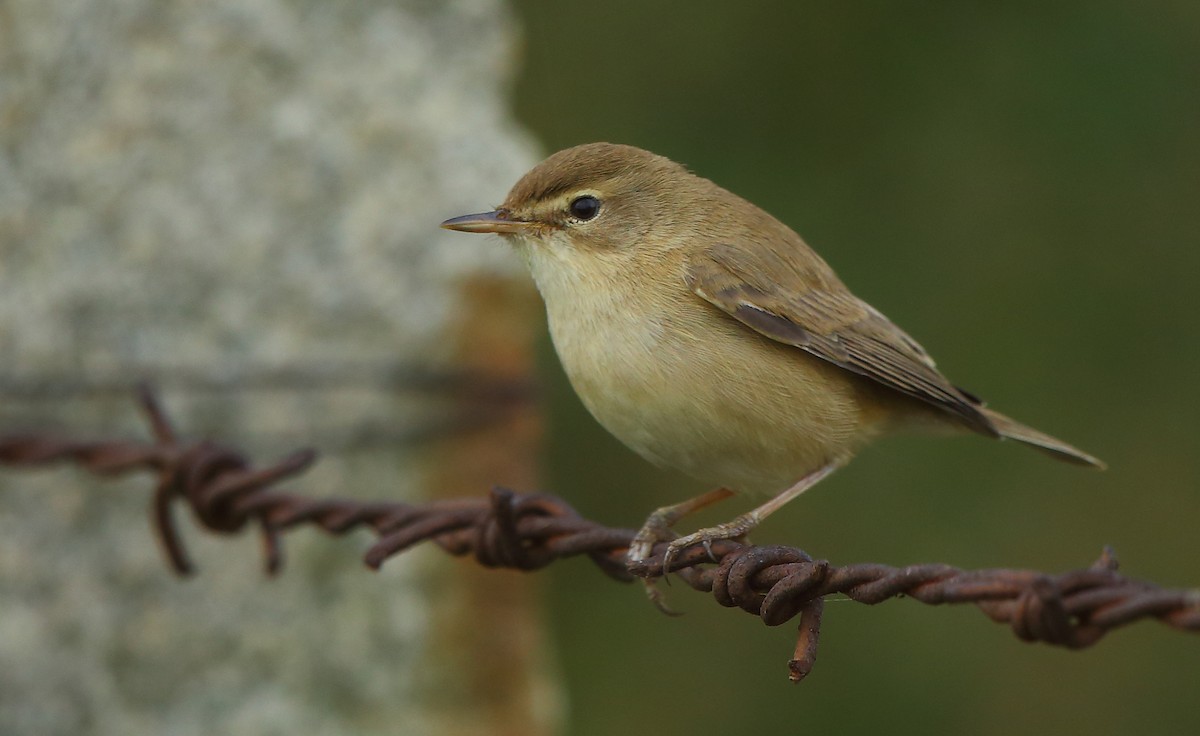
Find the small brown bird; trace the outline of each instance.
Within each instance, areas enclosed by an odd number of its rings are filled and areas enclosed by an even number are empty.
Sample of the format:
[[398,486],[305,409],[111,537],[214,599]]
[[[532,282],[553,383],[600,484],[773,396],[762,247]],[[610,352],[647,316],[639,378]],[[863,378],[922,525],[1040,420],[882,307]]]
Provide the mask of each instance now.
[[629,552],[631,562],[647,558],[655,542],[674,538],[670,527],[685,515],[729,496],[732,489],[776,494],[769,501],[732,521],[670,541],[664,564],[688,545],[744,536],[764,518],[849,461],[864,444],[882,434],[909,428],[947,428],[1014,440],[1071,463],[1103,467],[1099,459],[987,408],[977,397],[949,382],[915,340],[848,289],[795,232],[763,210],[666,158],[629,146],[595,142],[555,153],[522,177],[497,210],[447,220],[442,227],[467,232],[498,233],[513,243],[528,265],[545,302],[552,340],[571,383],[592,415],[621,441],[651,462],[676,468],[721,488],[683,503],[658,509],[647,519]]

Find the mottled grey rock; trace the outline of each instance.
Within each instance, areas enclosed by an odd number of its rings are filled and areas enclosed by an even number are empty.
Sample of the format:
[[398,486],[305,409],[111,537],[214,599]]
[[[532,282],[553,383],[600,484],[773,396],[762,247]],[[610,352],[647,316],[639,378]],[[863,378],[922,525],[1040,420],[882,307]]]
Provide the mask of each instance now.
[[[415,363],[442,368],[454,362],[444,333],[463,307],[459,287],[465,278],[516,275],[520,265],[497,243],[439,231],[439,220],[493,203],[533,160],[533,146],[510,119],[505,99],[516,32],[501,2],[219,0],[201,3],[154,0],[8,0],[0,5],[0,382],[0,432],[44,418],[97,433],[143,433],[123,386],[142,376],[156,376],[182,427],[236,441],[265,460],[297,443],[336,444],[367,427],[398,438],[387,445],[333,454],[299,484],[315,492],[399,498],[419,496],[426,473],[421,450],[399,441],[441,416],[446,404],[385,379]],[[357,563],[368,537],[334,540],[309,531],[287,537],[288,566],[277,580],[264,582],[254,534],[231,540],[187,533],[202,574],[182,584],[170,576],[145,522],[148,481],[95,482],[71,470],[34,474],[0,471],[0,733],[328,734],[441,732],[442,717],[412,701],[431,626],[436,623],[421,581],[440,556],[420,552],[370,576]],[[306,391],[281,381],[279,373],[300,374]]]

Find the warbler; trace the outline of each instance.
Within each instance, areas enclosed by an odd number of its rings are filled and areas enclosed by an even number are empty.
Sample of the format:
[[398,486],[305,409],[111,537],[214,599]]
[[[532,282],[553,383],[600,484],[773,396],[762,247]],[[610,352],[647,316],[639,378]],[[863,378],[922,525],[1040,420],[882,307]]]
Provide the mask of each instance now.
[[[572,386],[596,420],[631,449],[655,464],[669,466],[720,487],[693,499],[653,511],[628,550],[630,561],[646,560],[657,542],[668,541],[663,568],[686,546],[747,535],[763,519],[849,461],[866,443],[883,434],[914,428],[941,428],[1018,441],[1066,462],[1103,468],[1101,460],[999,413],[943,376],[921,345],[872,306],[855,296],[793,230],[755,205],[666,158],[625,144],[591,143],[556,152],[521,178],[496,210],[445,220],[443,228],[474,233],[496,233],[510,241],[527,263],[545,304],[552,341]],[[733,490],[772,494],[764,504],[726,523],[677,538],[671,527],[687,514],[731,495]]]

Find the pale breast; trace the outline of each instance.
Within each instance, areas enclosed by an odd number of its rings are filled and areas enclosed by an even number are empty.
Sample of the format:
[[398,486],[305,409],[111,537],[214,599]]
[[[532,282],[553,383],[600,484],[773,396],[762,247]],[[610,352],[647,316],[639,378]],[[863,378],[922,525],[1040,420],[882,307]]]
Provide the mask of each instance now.
[[680,280],[679,290],[673,295],[622,293],[617,289],[563,291],[542,283],[553,342],[573,387],[594,417],[622,442],[655,464],[670,466],[712,484],[753,491],[776,491],[832,460],[848,458],[873,431],[873,423],[860,408],[860,383],[848,374],[797,349],[779,345],[743,327],[687,291]]

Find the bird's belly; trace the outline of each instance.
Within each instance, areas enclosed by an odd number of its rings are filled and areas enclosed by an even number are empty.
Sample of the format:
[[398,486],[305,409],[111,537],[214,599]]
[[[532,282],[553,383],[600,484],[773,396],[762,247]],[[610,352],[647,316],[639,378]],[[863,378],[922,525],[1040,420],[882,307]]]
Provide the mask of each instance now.
[[[707,320],[694,330],[689,320],[639,321],[616,316],[590,320],[586,331],[557,324],[552,313],[551,330],[562,363],[579,397],[597,420],[626,445],[654,463],[673,467],[704,481],[746,491],[775,492],[831,461],[847,459],[871,431],[860,408],[857,382],[850,375],[799,350],[772,342],[730,320]],[[572,339],[585,334],[591,339]]]

